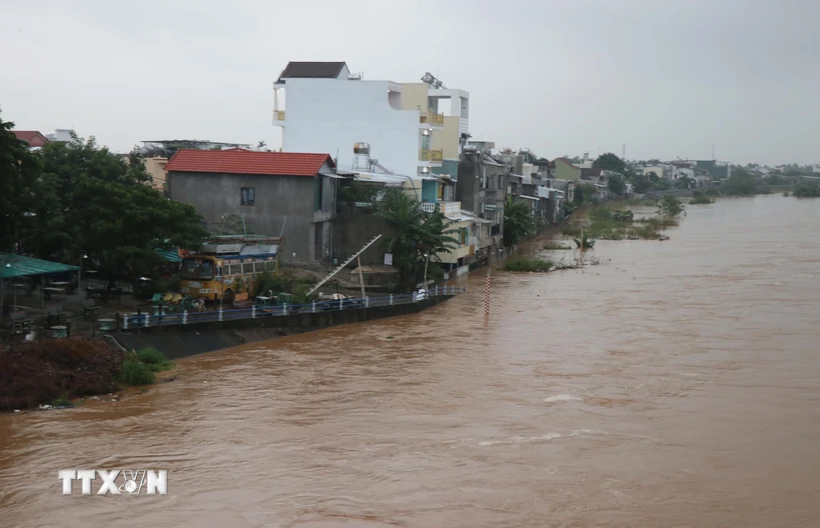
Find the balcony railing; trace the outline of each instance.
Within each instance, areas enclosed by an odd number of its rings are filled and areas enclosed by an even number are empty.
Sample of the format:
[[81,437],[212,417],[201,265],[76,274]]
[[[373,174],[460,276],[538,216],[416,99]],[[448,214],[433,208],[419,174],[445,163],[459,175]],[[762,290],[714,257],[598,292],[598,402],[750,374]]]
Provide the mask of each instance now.
[[427,202],[421,203],[421,208],[423,211],[431,213],[435,211],[436,206],[438,206],[441,212],[446,215],[458,215],[461,211],[461,201],[438,201],[436,202]]
[[275,110],[273,112],[273,120],[276,121],[284,121],[285,119],[285,111],[281,111]]
[[444,114],[439,114],[431,110],[420,113],[420,123],[439,126],[443,126],[444,122]]
[[420,161],[426,161],[439,162],[443,160],[443,150],[425,149],[420,149]]

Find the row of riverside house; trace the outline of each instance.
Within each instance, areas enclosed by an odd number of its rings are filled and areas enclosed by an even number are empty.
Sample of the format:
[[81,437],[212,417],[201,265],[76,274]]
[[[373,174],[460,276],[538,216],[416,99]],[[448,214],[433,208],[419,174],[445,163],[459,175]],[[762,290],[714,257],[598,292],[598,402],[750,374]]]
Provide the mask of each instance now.
[[[561,158],[551,161],[535,157],[529,151],[497,153],[492,142],[472,141],[469,128],[469,92],[444,87],[442,82],[428,73],[417,84],[365,79],[342,62],[290,62],[274,85],[273,124],[282,129],[282,152],[273,152],[245,147],[210,150],[178,144],[164,167],[164,188],[171,199],[192,204],[203,217],[209,229],[214,231],[230,217],[239,217],[246,232],[283,237],[282,260],[285,264],[318,268],[345,261],[377,234],[388,234],[389,228],[374,212],[381,190],[398,187],[420,202],[423,210],[431,212],[438,206],[457,231],[458,248],[438,256],[447,271],[462,273],[503,249],[504,205],[508,194],[531,204],[531,212],[545,223],[559,223],[565,216],[564,204],[572,200],[576,183],[584,176],[581,169]],[[386,265],[385,249],[375,244],[361,255],[362,265],[375,269]],[[605,192],[603,179],[598,186]]]

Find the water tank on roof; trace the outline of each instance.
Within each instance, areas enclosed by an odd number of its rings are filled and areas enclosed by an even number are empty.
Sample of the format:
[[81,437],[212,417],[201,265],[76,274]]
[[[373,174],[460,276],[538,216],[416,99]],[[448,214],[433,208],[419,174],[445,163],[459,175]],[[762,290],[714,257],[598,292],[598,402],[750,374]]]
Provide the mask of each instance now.
[[370,147],[369,143],[360,142],[354,144],[354,153],[357,154],[365,154],[369,155],[370,153]]

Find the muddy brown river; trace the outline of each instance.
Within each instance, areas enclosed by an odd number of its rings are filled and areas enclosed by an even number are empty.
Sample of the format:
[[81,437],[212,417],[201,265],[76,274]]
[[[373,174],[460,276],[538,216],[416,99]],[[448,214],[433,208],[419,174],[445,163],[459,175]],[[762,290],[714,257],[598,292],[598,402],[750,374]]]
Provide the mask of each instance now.
[[[490,319],[483,314],[483,271],[462,280],[469,292],[420,314],[330,329],[189,358],[178,363],[179,379],[117,402],[88,402],[79,409],[0,415],[0,527],[159,526],[238,527],[813,527],[820,526],[820,323],[820,201],[764,196],[690,207],[669,241],[599,241],[591,254],[603,264],[542,275],[495,273]],[[65,468],[168,469],[168,496],[62,496],[57,471]]]

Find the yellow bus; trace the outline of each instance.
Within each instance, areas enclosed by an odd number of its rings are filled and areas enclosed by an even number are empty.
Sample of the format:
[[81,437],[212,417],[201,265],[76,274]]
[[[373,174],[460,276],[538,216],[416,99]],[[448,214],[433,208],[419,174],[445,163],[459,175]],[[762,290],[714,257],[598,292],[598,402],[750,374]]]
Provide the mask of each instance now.
[[181,282],[180,293],[192,297],[215,301],[221,300],[223,304],[232,304],[237,297],[246,298],[248,292],[252,289],[255,278],[265,271],[278,272],[278,250],[281,239],[277,238],[247,235],[249,236],[235,236],[215,237],[205,244],[199,253],[186,256],[182,261],[180,273]]

